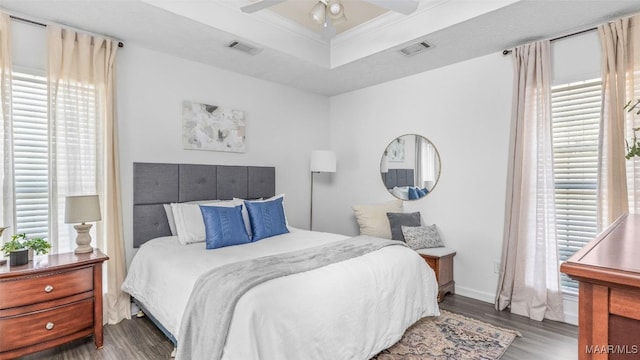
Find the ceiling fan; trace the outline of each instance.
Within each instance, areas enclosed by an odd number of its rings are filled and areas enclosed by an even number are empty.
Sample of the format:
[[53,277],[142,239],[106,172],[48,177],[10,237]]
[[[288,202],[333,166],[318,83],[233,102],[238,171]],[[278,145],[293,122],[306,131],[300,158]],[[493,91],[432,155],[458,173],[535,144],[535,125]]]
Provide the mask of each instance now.
[[[344,10],[344,6],[340,0],[319,0],[311,9],[309,15],[313,20],[322,26],[322,36],[327,39],[335,36],[336,32],[335,25],[339,24],[347,20]],[[408,15],[416,10],[418,6],[418,0],[363,0],[369,3],[392,11]],[[241,7],[241,10],[246,13],[252,13],[272,6],[287,0],[259,0],[248,5]]]

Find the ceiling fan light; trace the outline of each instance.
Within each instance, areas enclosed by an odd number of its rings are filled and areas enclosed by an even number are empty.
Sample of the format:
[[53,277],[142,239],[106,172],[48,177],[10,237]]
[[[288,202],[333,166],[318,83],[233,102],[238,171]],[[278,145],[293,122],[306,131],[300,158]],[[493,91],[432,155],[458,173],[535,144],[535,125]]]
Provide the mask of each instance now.
[[331,2],[329,6],[329,11],[332,16],[337,16],[343,13],[343,6],[341,3],[337,2]]
[[309,14],[314,21],[322,26],[325,22],[326,14],[326,7],[324,3],[320,1],[319,1],[311,10]]
[[347,18],[343,11],[339,16],[331,17],[332,22],[335,26],[336,25],[343,23],[347,21]]

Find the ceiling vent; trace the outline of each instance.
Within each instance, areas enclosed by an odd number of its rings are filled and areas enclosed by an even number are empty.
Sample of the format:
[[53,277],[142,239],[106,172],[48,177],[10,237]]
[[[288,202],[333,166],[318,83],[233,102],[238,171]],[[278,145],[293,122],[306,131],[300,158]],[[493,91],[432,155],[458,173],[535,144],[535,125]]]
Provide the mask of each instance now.
[[412,56],[422,52],[426,50],[431,47],[428,43],[424,42],[420,42],[420,43],[413,44],[401,49],[400,50],[401,53],[406,56]]
[[262,49],[237,41],[233,41],[228,44],[227,43],[227,47],[241,51],[253,56],[257,54],[262,51]]

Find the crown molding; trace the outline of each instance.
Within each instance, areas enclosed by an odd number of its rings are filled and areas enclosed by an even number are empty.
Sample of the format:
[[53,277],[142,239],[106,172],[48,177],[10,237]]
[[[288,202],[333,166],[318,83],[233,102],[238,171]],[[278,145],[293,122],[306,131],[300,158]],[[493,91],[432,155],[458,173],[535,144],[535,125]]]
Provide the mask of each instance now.
[[321,35],[289,19],[268,10],[248,14],[241,11],[240,7],[246,3],[231,0],[207,1],[186,1],[140,0],[154,6],[201,23],[229,34],[229,38],[244,41],[289,55],[325,69],[333,69],[389,49],[398,48],[432,33],[520,0],[469,1],[465,0],[421,0],[418,9],[410,15],[388,12],[380,16],[339,34],[329,41],[322,39]]

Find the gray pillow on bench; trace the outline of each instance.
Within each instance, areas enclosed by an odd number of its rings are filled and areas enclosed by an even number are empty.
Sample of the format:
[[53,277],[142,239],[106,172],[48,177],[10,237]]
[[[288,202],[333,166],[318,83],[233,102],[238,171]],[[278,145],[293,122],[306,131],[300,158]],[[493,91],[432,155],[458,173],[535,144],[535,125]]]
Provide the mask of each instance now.
[[385,215],[387,215],[390,225],[392,237],[391,238],[395,240],[405,241],[402,230],[402,226],[418,227],[421,225],[421,221],[420,212],[408,213],[393,213],[389,212]]

